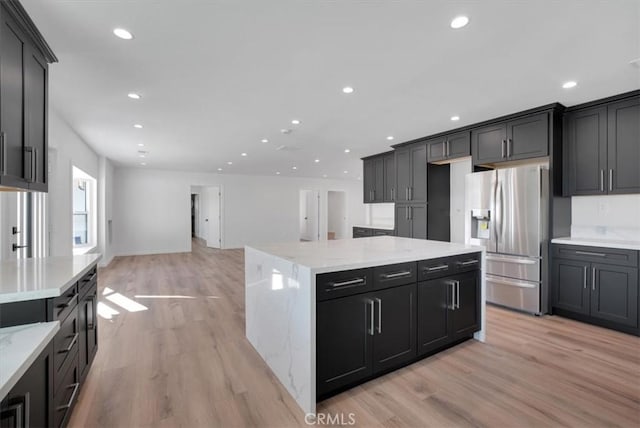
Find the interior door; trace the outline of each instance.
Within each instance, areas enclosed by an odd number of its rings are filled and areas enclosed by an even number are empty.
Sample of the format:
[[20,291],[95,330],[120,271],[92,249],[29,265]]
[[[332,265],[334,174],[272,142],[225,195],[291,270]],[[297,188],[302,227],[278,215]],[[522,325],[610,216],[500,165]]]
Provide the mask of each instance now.
[[537,166],[525,166],[521,167],[497,170],[498,178],[496,191],[497,229],[498,233],[497,248],[499,253],[540,257],[540,242],[541,230],[540,226],[541,204],[541,168]]
[[220,187],[211,186],[205,189],[207,208],[207,216],[205,219],[205,223],[207,228],[206,235],[206,239],[207,247],[214,248],[221,248],[221,236],[220,229],[221,209],[220,198],[221,194]]

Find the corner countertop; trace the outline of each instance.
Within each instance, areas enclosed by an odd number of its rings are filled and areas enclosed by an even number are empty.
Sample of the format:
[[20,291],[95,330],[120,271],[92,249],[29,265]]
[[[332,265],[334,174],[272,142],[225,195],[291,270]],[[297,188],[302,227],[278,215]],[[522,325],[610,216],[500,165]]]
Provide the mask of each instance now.
[[33,300],[60,296],[72,285],[91,269],[101,258],[101,254],[87,254],[81,255],[62,257],[33,258],[14,260],[7,260],[0,262],[0,303],[4,303]]
[[394,230],[395,226],[387,224],[371,224],[367,225],[361,224],[354,224],[353,227],[383,230]]
[[551,242],[555,244],[576,245],[596,247],[610,248],[623,249],[636,250],[640,251],[640,242],[636,241],[613,240],[609,239],[576,238],[572,237],[566,237],[562,238],[554,238]]
[[29,368],[53,338],[60,328],[58,320],[54,322],[37,323],[4,328],[0,328],[0,401],[4,398]]
[[388,236],[305,242],[296,242],[250,246],[245,247],[251,249],[292,262],[310,269],[314,274],[416,261],[483,251],[484,247],[437,241],[405,238]]

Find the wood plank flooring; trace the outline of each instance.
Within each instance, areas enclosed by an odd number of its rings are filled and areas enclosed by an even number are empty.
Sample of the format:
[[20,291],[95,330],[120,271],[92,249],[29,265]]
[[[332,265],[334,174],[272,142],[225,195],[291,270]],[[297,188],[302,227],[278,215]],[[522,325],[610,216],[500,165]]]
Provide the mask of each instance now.
[[[100,310],[99,351],[70,421],[70,427],[285,427],[306,426],[303,414],[244,337],[244,270],[242,250],[211,250],[194,241],[193,253],[116,258],[107,269],[99,271]],[[350,412],[359,427],[537,427],[640,426],[640,338],[552,316],[538,318],[489,307],[487,343],[471,341],[319,403],[318,412],[343,416],[343,422],[349,423]],[[146,310],[113,297],[117,293],[144,306]]]

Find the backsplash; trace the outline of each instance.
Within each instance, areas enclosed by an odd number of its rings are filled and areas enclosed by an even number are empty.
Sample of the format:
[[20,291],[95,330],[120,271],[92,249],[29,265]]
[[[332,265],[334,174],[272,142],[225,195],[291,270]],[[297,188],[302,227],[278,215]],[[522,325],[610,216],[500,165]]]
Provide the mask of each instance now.
[[572,213],[571,236],[576,238],[621,240],[626,241],[640,241],[640,195],[628,195],[580,196],[572,197]]
[[395,205],[392,203],[382,203],[380,204],[367,204],[366,214],[366,218],[367,224],[376,225],[387,225],[393,227],[395,223]]

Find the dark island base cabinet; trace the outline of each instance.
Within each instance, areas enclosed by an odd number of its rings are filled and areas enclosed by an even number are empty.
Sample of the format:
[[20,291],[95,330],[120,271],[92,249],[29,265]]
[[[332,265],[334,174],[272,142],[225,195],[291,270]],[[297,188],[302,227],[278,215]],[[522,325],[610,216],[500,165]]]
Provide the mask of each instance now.
[[37,427],[52,427],[52,407],[50,402],[53,391],[53,353],[52,344],[49,344],[37,358],[4,399],[0,403],[0,426],[4,428]]
[[[567,246],[554,245],[554,259],[552,264],[553,312],[558,314],[577,318],[581,320],[630,333],[640,335],[638,312],[638,252],[627,250],[617,250],[602,248]],[[566,258],[558,258],[559,253]]]
[[[317,279],[316,345],[317,353],[317,396],[320,400],[360,383],[403,366],[470,337],[480,328],[479,276],[479,254],[469,254],[426,262],[413,262],[319,275]],[[419,275],[430,280],[417,283]],[[344,289],[336,294],[335,288],[344,284]],[[448,265],[446,271],[440,267],[444,264]],[[419,274],[419,268],[425,271]]]
[[394,236],[395,233],[393,229],[377,229],[365,227],[353,227],[353,238],[360,238],[376,236]]

